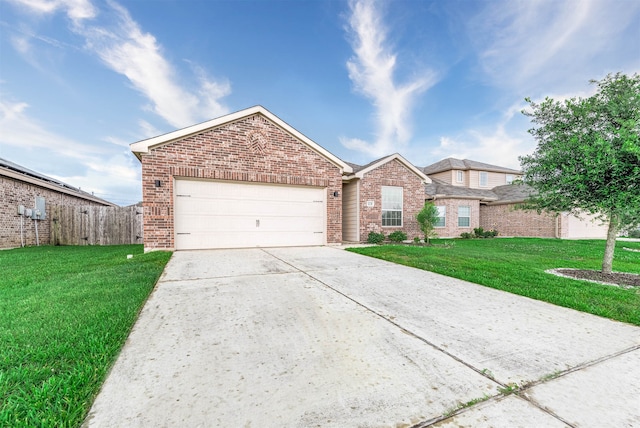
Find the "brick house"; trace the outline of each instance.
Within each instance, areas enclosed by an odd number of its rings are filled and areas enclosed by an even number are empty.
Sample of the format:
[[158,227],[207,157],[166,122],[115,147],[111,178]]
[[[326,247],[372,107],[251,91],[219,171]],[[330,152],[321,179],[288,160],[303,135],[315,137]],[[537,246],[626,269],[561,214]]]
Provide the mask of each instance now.
[[518,171],[478,162],[449,158],[423,169],[417,168],[399,154],[390,155],[363,166],[348,163],[333,155],[261,106],[257,106],[132,144],[130,148],[142,164],[142,179],[145,250],[164,249],[189,249],[319,245],[366,241],[369,232],[391,233],[402,229],[410,239],[421,235],[415,217],[426,200],[433,200],[443,213],[439,233],[442,237],[455,237],[478,226],[498,229],[502,235],[525,236],[549,236],[550,231],[563,231],[556,219],[532,218],[524,222],[518,218],[532,214],[512,209],[527,196],[513,199],[513,190],[521,187],[509,184],[521,176]]
[[481,227],[486,230],[498,230],[501,236],[536,237],[551,237],[569,239],[594,238],[601,239],[606,238],[607,226],[599,221],[593,216],[584,214],[577,217],[567,213],[550,214],[518,209],[518,205],[523,203],[534,191],[524,184],[515,184],[522,175],[521,171],[469,160],[447,158],[422,169],[433,181],[425,187],[426,197],[434,202],[441,214],[441,222],[435,231],[442,237],[459,237],[462,232],[472,232],[474,228]]
[[50,232],[49,209],[50,205],[83,206],[91,205],[106,206],[116,206],[116,205],[55,179],[46,176],[4,159],[0,158],[0,214],[0,248],[14,248],[27,245],[50,245]]
[[236,248],[244,247],[318,245],[342,243],[342,175],[352,173],[352,168],[261,106],[256,106],[196,125],[132,144],[131,149],[141,162],[144,215],[144,250],[165,249]]
[[349,164],[353,168],[353,173],[344,177],[343,182],[343,241],[354,242],[366,241],[369,232],[374,232],[388,234],[398,230],[403,231],[410,238],[422,235],[416,220],[416,215],[422,208],[424,204],[424,185],[432,182],[424,173],[398,154],[395,154],[376,160],[364,166]]

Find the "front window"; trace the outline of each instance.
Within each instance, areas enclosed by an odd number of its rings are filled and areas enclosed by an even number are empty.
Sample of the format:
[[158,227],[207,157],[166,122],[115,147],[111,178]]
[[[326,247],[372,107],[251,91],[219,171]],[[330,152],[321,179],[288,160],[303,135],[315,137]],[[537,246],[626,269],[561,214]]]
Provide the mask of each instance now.
[[446,207],[444,206],[437,206],[438,214],[438,221],[435,223],[435,227],[445,227],[446,225]]
[[479,175],[479,186],[483,187],[487,187],[488,185],[488,172],[480,172]]
[[458,183],[462,183],[464,178],[463,171],[456,171],[456,180]]
[[512,184],[514,180],[514,175],[510,174],[507,174],[506,177],[506,184]]
[[458,226],[461,227],[469,227],[470,225],[470,206],[459,206],[458,209]]
[[382,186],[382,226],[393,226],[402,227],[403,196],[403,187]]

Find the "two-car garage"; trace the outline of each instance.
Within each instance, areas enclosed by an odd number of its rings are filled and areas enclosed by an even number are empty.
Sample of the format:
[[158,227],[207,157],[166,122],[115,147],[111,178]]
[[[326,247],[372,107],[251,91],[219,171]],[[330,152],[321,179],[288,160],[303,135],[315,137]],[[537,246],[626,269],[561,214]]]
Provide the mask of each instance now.
[[142,164],[144,218],[143,223],[145,251],[160,249],[177,250],[325,245],[342,242],[342,176],[353,171],[349,165],[262,107],[256,106],[251,108],[132,144],[131,149]]
[[233,248],[320,245],[325,244],[325,218],[326,208],[325,199],[326,189],[322,188],[200,180],[176,179],[174,188],[175,192],[175,249]]

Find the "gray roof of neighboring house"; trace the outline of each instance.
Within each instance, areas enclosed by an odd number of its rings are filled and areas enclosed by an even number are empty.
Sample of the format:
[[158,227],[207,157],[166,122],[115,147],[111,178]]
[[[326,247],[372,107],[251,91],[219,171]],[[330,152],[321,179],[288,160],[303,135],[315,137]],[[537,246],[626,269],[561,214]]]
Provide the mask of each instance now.
[[493,201],[498,199],[498,197],[492,190],[484,189],[476,189],[451,185],[441,180],[432,178],[432,183],[425,186],[425,192],[430,197],[451,197],[455,198],[478,199],[482,201]]
[[477,199],[484,203],[495,204],[516,203],[525,201],[534,191],[530,186],[523,184],[510,184],[499,186],[489,190],[485,189],[473,189],[461,186],[454,186],[440,180],[432,178],[432,183],[426,185],[425,190],[426,196],[430,198],[444,198]]
[[494,187],[491,192],[495,193],[498,197],[498,202],[502,203],[517,202],[521,202],[525,200],[530,196],[535,193],[535,190],[531,187],[525,184],[519,183],[521,184],[510,184]]
[[29,178],[37,180],[50,189],[61,191],[68,194],[72,194],[78,197],[97,202],[105,204],[103,205],[115,206],[115,204],[102,199],[80,189],[69,185],[59,180],[47,176],[0,157],[0,173],[4,169]]
[[462,160],[454,158],[447,158],[423,168],[424,174],[434,174],[445,171],[454,170],[478,170],[496,172],[500,172],[516,174],[521,174],[521,171],[476,161],[466,159]]

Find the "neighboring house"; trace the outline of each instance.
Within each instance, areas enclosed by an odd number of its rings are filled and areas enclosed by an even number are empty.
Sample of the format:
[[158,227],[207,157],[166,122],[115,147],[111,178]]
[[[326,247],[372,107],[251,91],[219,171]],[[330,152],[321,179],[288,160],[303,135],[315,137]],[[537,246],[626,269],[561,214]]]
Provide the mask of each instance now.
[[[526,224],[505,223],[507,218],[531,214],[511,209],[527,197],[514,197],[513,191],[522,187],[508,184],[520,178],[520,171],[467,160],[447,159],[421,170],[396,153],[362,166],[348,163],[333,155],[261,106],[256,106],[235,113],[132,144],[130,148],[142,164],[143,220],[145,250],[164,249],[196,249],[320,245],[367,241],[369,232],[382,232],[387,235],[397,230],[403,230],[410,239],[421,235],[415,218],[426,200],[433,200],[442,212],[442,220],[438,232],[443,237],[455,237],[478,226],[497,229],[504,235],[523,236],[548,236],[549,224],[536,229]],[[563,231],[561,223],[556,230]]]
[[46,176],[4,159],[0,158],[0,199],[2,203],[0,207],[0,248],[15,248],[25,245],[50,244],[50,234],[49,207],[53,205],[79,206],[84,205],[114,206],[116,205],[60,181]]
[[343,180],[342,216],[343,228],[343,241],[352,242],[366,241],[370,232],[384,233],[386,235],[401,229],[411,239],[422,234],[415,217],[424,205],[424,185],[432,182],[424,173],[398,154],[394,154],[374,161],[364,166],[349,164],[353,168],[353,173],[345,176]]
[[567,213],[551,214],[519,209],[518,207],[532,194],[533,189],[523,184],[512,184],[522,177],[521,171],[469,160],[448,158],[424,168],[423,171],[433,179],[431,185],[427,185],[425,189],[428,200],[432,200],[440,211],[441,219],[436,231],[442,237],[459,237],[462,232],[473,232],[474,228],[481,227],[486,230],[497,230],[501,236],[540,237],[552,237],[569,239],[592,238],[606,238],[607,227],[590,215],[583,215],[578,218]]
[[142,163],[145,250],[162,249],[188,249],[318,245],[342,243],[342,175],[352,173],[351,167],[262,107],[257,106],[206,122],[132,144],[131,149]]
[[470,160],[462,160],[454,158],[447,158],[424,168],[423,172],[433,179],[437,179],[450,185],[464,187],[472,189],[492,189],[494,187],[512,183],[521,178],[522,172],[520,171]]

